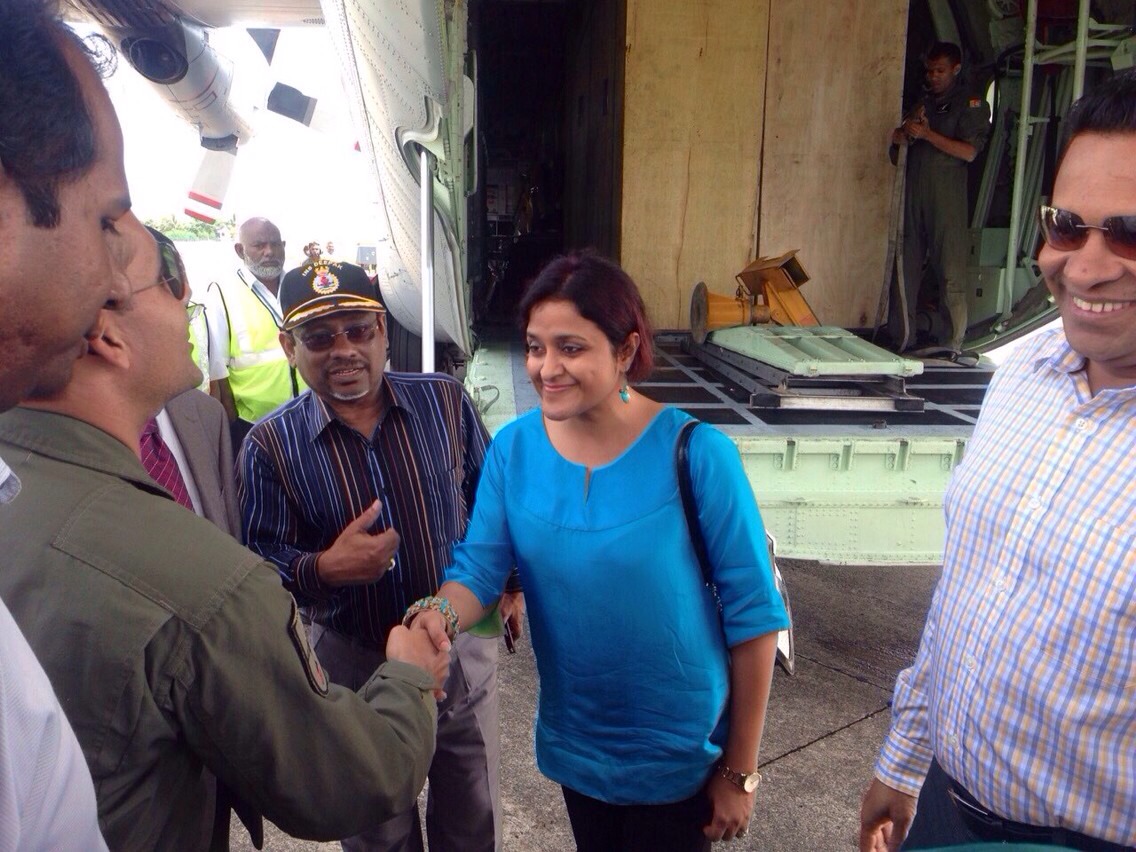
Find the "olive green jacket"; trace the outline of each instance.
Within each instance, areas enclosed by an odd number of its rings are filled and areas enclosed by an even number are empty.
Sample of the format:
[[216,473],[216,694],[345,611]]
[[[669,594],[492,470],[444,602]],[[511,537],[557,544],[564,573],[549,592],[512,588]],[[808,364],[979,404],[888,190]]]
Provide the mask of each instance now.
[[410,807],[424,782],[434,749],[436,706],[427,672],[404,663],[386,662],[357,694],[328,683],[309,647],[292,600],[272,568],[213,525],[179,506],[151,480],[133,452],[103,431],[66,416],[17,408],[0,416],[0,454],[23,481],[18,499],[0,509],[0,593],[48,674],[83,749],[94,779],[101,827],[111,849],[197,850],[206,847],[213,823],[212,774],[289,834],[316,840],[352,836]]

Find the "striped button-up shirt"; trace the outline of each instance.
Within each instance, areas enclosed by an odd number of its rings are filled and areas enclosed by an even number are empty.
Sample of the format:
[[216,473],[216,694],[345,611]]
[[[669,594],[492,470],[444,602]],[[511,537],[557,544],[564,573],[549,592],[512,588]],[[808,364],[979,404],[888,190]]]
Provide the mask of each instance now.
[[991,810],[1017,822],[1064,827],[1118,843],[1136,844],[1136,430],[1136,387],[1090,392],[1080,358],[1059,331],[1038,336],[996,372],[964,460],[952,479],[945,501],[947,530],[944,564],[915,663],[899,675],[893,703],[893,724],[875,770],[883,782],[914,795],[934,755],[946,771]]
[[[277,566],[285,584],[314,621],[381,648],[389,629],[400,621],[409,603],[438,589],[456,543],[464,535],[489,437],[461,383],[442,375],[386,373],[380,388],[387,402],[375,435],[365,436],[344,424],[313,392],[304,393],[257,424],[245,439],[238,464],[243,523],[248,546]],[[316,570],[316,557],[377,498],[383,503],[376,529],[394,528],[401,536],[394,567],[375,583],[334,588],[321,583]]]

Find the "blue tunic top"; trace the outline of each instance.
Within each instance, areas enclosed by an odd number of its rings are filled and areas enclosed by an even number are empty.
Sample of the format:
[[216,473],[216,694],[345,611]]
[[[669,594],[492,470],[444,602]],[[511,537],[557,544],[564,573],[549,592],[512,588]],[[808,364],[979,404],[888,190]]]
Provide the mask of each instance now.
[[675,441],[687,415],[670,407],[660,412],[631,446],[609,464],[591,470],[560,457],[548,438],[538,409],[503,427],[490,446],[465,541],[457,547],[447,578],[465,585],[486,605],[498,598],[514,563],[525,590],[540,684],[535,737],[537,764],[547,777],[583,794],[614,804],[674,802],[692,796],[705,782],[727,739],[729,646],[788,626],[787,616],[773,581],[762,523],[735,446],[725,435],[704,424],[695,431],[690,448],[692,475],[701,521],[723,608],[720,615],[702,577],[685,522],[674,463]]

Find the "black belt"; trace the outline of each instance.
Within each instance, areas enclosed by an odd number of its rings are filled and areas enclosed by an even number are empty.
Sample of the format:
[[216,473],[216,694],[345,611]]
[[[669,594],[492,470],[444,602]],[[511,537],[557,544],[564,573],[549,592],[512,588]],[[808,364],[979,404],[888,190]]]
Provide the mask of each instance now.
[[990,811],[954,780],[946,776],[947,792],[961,818],[969,830],[983,841],[994,842],[1014,842],[1061,846],[1086,852],[1129,852],[1136,848],[1099,839],[1072,830],[1056,827],[1035,826],[1006,819]]

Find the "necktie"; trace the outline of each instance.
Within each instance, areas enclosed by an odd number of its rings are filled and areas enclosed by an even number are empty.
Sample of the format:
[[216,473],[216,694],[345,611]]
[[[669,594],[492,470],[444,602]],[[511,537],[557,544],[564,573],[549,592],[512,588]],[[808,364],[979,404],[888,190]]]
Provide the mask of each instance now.
[[174,457],[168,446],[161,439],[156,418],[150,418],[143,431],[140,442],[140,452],[142,463],[155,482],[169,490],[178,503],[192,511],[193,507],[189,494]]

